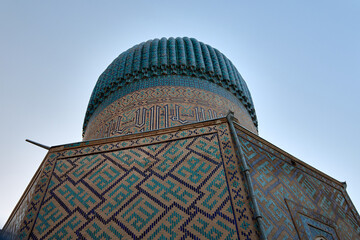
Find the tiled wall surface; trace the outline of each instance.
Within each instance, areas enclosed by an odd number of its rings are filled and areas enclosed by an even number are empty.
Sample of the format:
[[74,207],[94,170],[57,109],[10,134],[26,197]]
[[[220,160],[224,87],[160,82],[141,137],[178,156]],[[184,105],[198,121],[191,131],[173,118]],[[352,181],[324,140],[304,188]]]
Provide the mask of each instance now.
[[[51,149],[45,160],[19,228],[16,233],[20,239],[61,239],[65,238],[96,239],[227,239],[259,239],[259,233],[253,214],[253,203],[250,198],[240,162],[236,156],[234,146],[226,118],[160,130],[60,146]],[[360,218],[351,202],[343,184],[331,178],[288,154],[243,128],[237,126],[237,132],[244,155],[249,164],[255,195],[263,218],[265,234],[269,239],[313,239],[318,236],[323,236],[327,239],[359,239],[360,227]],[[4,230],[11,230],[9,223]]]
[[315,169],[307,167],[298,160],[285,153],[263,140],[238,128],[238,133],[242,146],[243,151],[251,169],[250,170],[257,200],[264,219],[266,234],[269,239],[300,239],[313,239],[321,233],[327,239],[360,239],[360,221],[358,213],[352,204],[344,187],[344,185],[326,176]]
[[20,239],[133,239],[258,239],[258,234],[242,175],[239,171],[239,163],[236,157],[228,126],[223,118],[221,122],[195,127],[182,130],[178,129],[167,133],[153,132],[144,137],[144,133],[135,138],[131,136],[120,141],[115,138],[105,140],[100,144],[96,144],[92,141],[54,149],[49,153],[37,187],[41,195],[32,199],[19,233]]
[[[200,89],[193,83],[194,87],[162,86],[153,86],[148,84],[153,83],[149,80],[144,87],[149,87],[131,92],[138,88],[129,86],[131,88],[129,93],[121,97],[116,94],[116,96],[110,96],[108,102],[98,109],[88,124],[84,136],[84,140],[94,139],[112,136],[129,134],[197,122],[225,116],[229,110],[234,111],[242,126],[257,134],[257,130],[252,121],[247,111],[235,97],[228,96],[232,101],[225,97],[218,94],[231,95],[222,89],[216,93]],[[216,87],[208,90],[217,91]],[[154,85],[159,83],[155,82]],[[125,91],[123,87],[122,91]]]

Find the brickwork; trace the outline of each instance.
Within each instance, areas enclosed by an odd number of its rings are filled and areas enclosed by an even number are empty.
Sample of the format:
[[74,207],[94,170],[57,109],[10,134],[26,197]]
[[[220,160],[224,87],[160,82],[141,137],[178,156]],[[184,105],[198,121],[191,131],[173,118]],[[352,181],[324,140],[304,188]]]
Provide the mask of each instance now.
[[329,239],[360,239],[360,225],[359,216],[356,210],[352,204],[342,184],[321,173],[278,149],[257,136],[238,128],[238,134],[240,138],[245,156],[251,168],[251,174],[257,200],[264,219],[266,234],[269,239],[314,239],[316,234],[321,234]]
[[[327,239],[360,239],[360,217],[351,202],[343,184],[329,177],[257,136],[257,119],[252,99],[245,82],[230,60],[217,50],[196,40],[185,38],[156,39],[141,43],[126,51],[116,58],[100,76],[91,96],[84,120],[82,142],[52,147],[3,229],[9,239],[236,239],[259,239],[264,232],[268,239],[315,239],[321,236]],[[237,136],[231,136],[226,116],[230,109],[236,115]],[[242,166],[244,156],[250,168]],[[241,150],[235,149],[233,139]],[[263,217],[258,218],[258,209]],[[246,179],[242,170],[247,172]]]
[[223,119],[207,123],[201,127],[195,124],[187,126],[188,129],[181,130],[175,127],[171,129],[121,137],[98,141],[92,141],[58,147],[51,150],[41,173],[40,181],[37,185],[39,195],[32,198],[31,205],[21,226],[20,239],[66,239],[70,238],[97,239],[101,238],[136,239],[258,239],[257,227],[253,218],[251,208],[242,174],[239,170],[239,163],[236,157],[228,126]]
[[[243,174],[239,171],[242,167],[235,155],[234,148],[225,118],[149,132],[59,146],[51,149],[44,162],[23,218],[18,233],[19,239],[55,239],[66,238],[99,239],[160,239],[259,239],[259,233],[253,216],[252,205]],[[263,218],[265,233],[269,239],[313,239],[317,236],[323,236],[329,239],[360,239],[359,217],[346,192],[343,184],[312,168],[241,127],[236,128],[244,154],[249,166],[256,198]],[[13,218],[10,222],[19,221]]]

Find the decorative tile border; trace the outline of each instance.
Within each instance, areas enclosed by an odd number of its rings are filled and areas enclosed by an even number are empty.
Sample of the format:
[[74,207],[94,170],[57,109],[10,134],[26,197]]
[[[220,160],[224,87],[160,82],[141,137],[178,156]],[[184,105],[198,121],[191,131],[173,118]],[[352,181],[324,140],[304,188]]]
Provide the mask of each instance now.
[[109,97],[99,106],[86,125],[86,130],[83,135],[85,140],[119,135],[131,134],[144,131],[180,125],[187,123],[197,122],[224,116],[230,110],[235,112],[237,117],[244,127],[256,133],[257,129],[251,119],[251,117],[242,103],[226,90],[214,84],[205,85],[201,83],[202,80],[176,76],[169,76],[169,79],[162,77],[153,78],[142,81],[131,83],[120,89]]
[[[103,154],[107,154],[124,149],[131,149],[139,147],[150,146],[162,143],[168,143],[184,139],[190,139],[200,136],[208,136],[210,134],[217,134],[221,150],[227,183],[231,197],[231,201],[232,211],[236,218],[238,238],[253,239],[258,238],[258,231],[253,217],[242,174],[239,170],[239,163],[236,157],[229,130],[227,124],[220,121],[211,121],[207,123],[203,123],[204,127],[191,128],[191,126],[199,126],[199,124],[194,124],[184,127],[188,129],[161,134],[161,130],[150,133],[137,134],[136,136],[128,136],[118,137],[75,144],[59,146],[50,150],[48,157],[45,161],[44,168],[40,175],[40,180],[35,189],[35,194],[26,213],[26,217],[21,226],[19,238],[26,239],[30,236],[34,239],[35,235],[29,235],[33,230],[35,222],[39,215],[39,210],[46,199],[44,199],[47,189],[54,183],[50,183],[50,177],[52,176],[56,162],[72,158],[79,158],[94,155]],[[81,220],[79,218],[73,220],[69,219],[68,227],[72,226],[75,227],[76,221]],[[101,226],[93,226],[95,231]],[[114,236],[119,233],[113,232]],[[205,236],[211,237],[204,232]],[[226,229],[226,224],[222,226]],[[201,221],[200,219],[195,221]]]

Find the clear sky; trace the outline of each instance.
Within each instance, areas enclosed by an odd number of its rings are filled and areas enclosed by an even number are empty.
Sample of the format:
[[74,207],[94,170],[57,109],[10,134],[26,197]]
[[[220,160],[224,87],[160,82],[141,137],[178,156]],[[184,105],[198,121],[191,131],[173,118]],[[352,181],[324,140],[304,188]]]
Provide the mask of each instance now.
[[153,38],[185,36],[193,37],[218,49],[233,62],[249,86],[258,116],[260,136],[300,159],[340,181],[346,181],[348,185],[347,191],[356,207],[360,211],[360,157],[359,153],[360,119],[360,0],[332,1],[328,0],[308,1],[215,1],[211,0],[153,1],[80,1],[27,1],[1,0],[0,5],[0,146],[0,229],[3,226],[47,152],[24,141],[29,138],[49,146],[81,141],[82,125],[89,98],[99,75],[122,52],[136,44]]

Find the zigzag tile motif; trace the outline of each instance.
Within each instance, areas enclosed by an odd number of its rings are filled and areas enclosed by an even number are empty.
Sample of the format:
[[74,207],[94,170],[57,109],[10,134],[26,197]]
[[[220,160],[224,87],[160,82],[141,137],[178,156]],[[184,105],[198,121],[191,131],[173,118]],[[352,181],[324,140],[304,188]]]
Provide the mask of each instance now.
[[[90,155],[97,153],[120,149],[145,145],[151,144],[151,148],[158,148],[157,143],[165,141],[173,140],[181,138],[193,137],[199,135],[203,135],[209,133],[217,133],[217,126],[210,126],[208,127],[204,127],[168,133],[168,134],[157,135],[146,137],[142,137],[139,134],[139,138],[117,142],[101,144],[93,145],[86,147],[90,142],[88,141],[80,143],[65,145],[64,148],[65,150],[59,153],[60,154],[59,158],[65,158],[77,156]],[[75,148],[80,146],[84,146],[81,148]]]
[[115,142],[90,146],[77,147],[69,146],[64,150],[55,154],[44,171],[42,195],[37,198],[38,210],[29,217],[32,225],[28,225],[28,230],[23,233],[22,238],[39,239],[103,239],[240,239],[257,239],[258,235],[245,187],[227,125],[220,125],[194,129],[122,142]]
[[[290,158],[273,149],[262,142],[252,137],[239,129],[238,134],[242,145],[242,149],[249,164],[255,192],[261,212],[262,211],[266,234],[269,239],[299,239],[298,233],[301,239],[307,239],[307,235],[302,233],[296,225],[302,226],[300,216],[296,211],[306,213],[311,212],[310,216],[319,216],[318,219],[329,219],[335,223],[331,224],[339,235],[339,239],[359,239],[360,228],[357,217],[354,213],[346,200],[347,194],[343,192],[344,190],[316,172],[307,169],[299,164],[293,165]],[[295,212],[291,213],[287,204],[285,204],[291,202],[299,206]],[[307,231],[311,231],[310,227]]]

